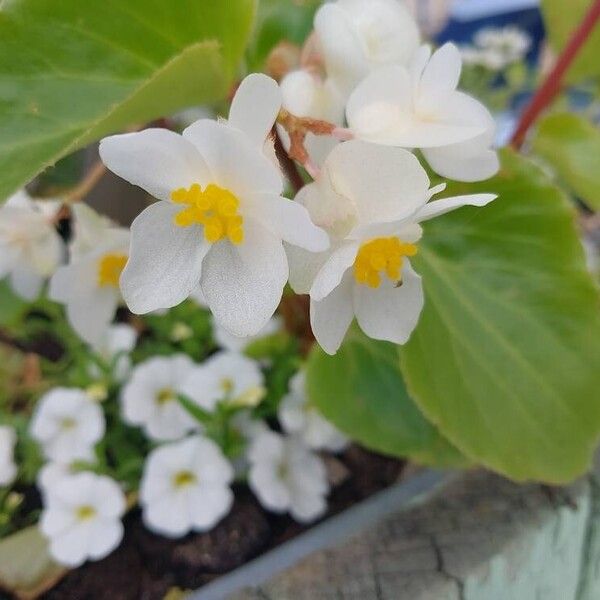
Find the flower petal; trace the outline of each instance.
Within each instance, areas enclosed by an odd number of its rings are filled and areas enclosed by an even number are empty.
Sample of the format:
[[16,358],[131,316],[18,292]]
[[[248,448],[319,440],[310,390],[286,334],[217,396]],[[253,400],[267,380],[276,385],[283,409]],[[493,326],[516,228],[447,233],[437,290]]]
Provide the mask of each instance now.
[[231,104],[228,121],[230,125],[242,131],[261,149],[274,124],[282,104],[282,95],[278,85],[273,79],[263,74],[253,73],[245,78],[239,86]]
[[179,227],[174,222],[174,216],[180,208],[168,202],[157,202],[144,210],[134,221],[131,228],[131,244],[129,260],[121,276],[120,284],[124,299],[131,311],[137,314],[144,314],[157,309],[169,308],[178,304],[185,300],[199,283],[202,261],[211,246],[204,239],[201,227],[193,225],[189,227]]
[[20,264],[10,273],[10,280],[11,286],[14,292],[26,300],[33,301],[39,296],[44,283],[44,278],[25,265]]
[[494,194],[472,194],[443,199],[430,202],[423,207],[415,216],[416,222],[422,222],[442,215],[446,213],[465,206],[474,206],[483,207],[498,197]]
[[340,283],[346,272],[354,263],[359,247],[357,242],[346,243],[335,250],[334,250],[317,275],[314,281],[310,291],[311,298],[316,301],[320,301],[331,293]]
[[124,528],[122,522],[116,519],[104,518],[106,519],[100,519],[92,524],[90,531],[90,536],[89,557],[93,560],[99,560],[105,557],[118,547],[124,535]]
[[354,308],[359,326],[370,338],[388,341],[398,344],[404,344],[416,326],[424,303],[424,298],[420,276],[415,273],[408,260],[402,268],[402,285],[397,288],[394,282],[386,279],[379,287],[374,289],[367,286],[358,284],[354,286]]
[[465,155],[461,152],[462,148],[472,145],[471,140],[457,144],[436,148],[423,149],[423,155],[431,167],[437,174],[457,181],[470,182],[482,181],[494,176],[500,168],[500,162],[496,151],[489,148],[484,148],[474,156],[469,150]]
[[155,197],[164,200],[169,200],[173,190],[196,183],[204,185],[212,180],[211,174],[203,158],[192,144],[180,135],[168,130],[154,128],[138,132],[107,137],[100,142],[99,152],[102,160],[109,169],[130,183],[141,187]]
[[202,290],[216,321],[231,333],[240,337],[255,335],[264,327],[274,313],[281,299],[282,293],[289,274],[286,255],[281,241],[260,225],[247,219],[244,224],[244,242],[237,247],[225,240],[215,244],[204,260],[201,281]]
[[448,42],[435,51],[424,68],[419,85],[418,102],[418,109],[425,111],[434,110],[444,102],[449,94],[456,90],[460,77],[462,66],[462,60],[460,52],[454,44]]
[[329,257],[330,253],[326,252],[314,253],[295,246],[284,244],[289,266],[289,283],[296,294],[308,294],[316,276]]

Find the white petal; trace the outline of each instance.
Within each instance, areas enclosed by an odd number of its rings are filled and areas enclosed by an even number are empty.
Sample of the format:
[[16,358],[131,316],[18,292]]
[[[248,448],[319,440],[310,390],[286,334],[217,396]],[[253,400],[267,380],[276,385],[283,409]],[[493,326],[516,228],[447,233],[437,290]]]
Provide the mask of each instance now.
[[290,495],[289,490],[283,481],[279,478],[273,465],[267,464],[258,464],[251,467],[248,477],[248,484],[263,506],[269,510],[276,512],[282,512],[288,509],[290,504]]
[[244,241],[237,247],[225,240],[215,244],[204,260],[201,281],[202,291],[216,320],[231,333],[240,337],[254,335],[262,329],[273,315],[280,301],[288,275],[287,259],[281,241],[261,226],[253,223],[249,219],[244,222]]
[[330,252],[313,253],[298,247],[285,244],[285,251],[288,259],[289,269],[289,283],[296,294],[308,294],[316,276],[329,257]]
[[279,171],[262,152],[262,147],[258,148],[244,133],[225,124],[209,120],[200,120],[184,130],[183,136],[195,145],[210,168],[213,178],[213,182],[232,191],[241,200],[243,212],[244,199],[249,193],[258,192],[270,192],[280,195],[283,189],[283,180]]
[[242,131],[258,146],[262,147],[275,122],[282,104],[282,95],[278,85],[273,79],[263,74],[253,73],[245,78],[238,88],[231,104],[228,121],[230,125]]
[[55,560],[61,564],[74,568],[84,563],[88,556],[88,551],[90,542],[89,537],[89,525],[83,525],[77,524],[63,534],[52,538],[50,544],[50,553]]
[[460,78],[462,63],[460,52],[454,44],[448,42],[434,52],[423,71],[419,88],[419,94],[418,109],[424,111],[435,110],[456,88]]
[[180,207],[166,202],[157,202],[144,210],[133,222],[131,230],[131,244],[129,260],[122,274],[120,283],[123,296],[131,311],[137,314],[143,314],[159,309],[175,306],[185,300],[196,287],[200,279],[200,273],[203,259],[210,247],[204,238],[202,228],[198,226],[181,227],[176,225],[173,220]]
[[415,222],[422,222],[439,216],[464,206],[476,206],[481,207],[486,205],[498,197],[493,194],[473,194],[432,201],[425,205],[415,216]]
[[423,149],[423,155],[433,170],[440,175],[457,181],[470,182],[482,181],[493,177],[498,171],[500,167],[499,159],[496,151],[491,149],[483,149],[478,155],[465,157],[460,155],[459,148],[471,142],[464,142],[459,144],[437,148]]
[[327,503],[325,498],[322,494],[304,493],[294,494],[290,508],[290,515],[297,521],[303,523],[308,523],[315,520],[324,514],[327,508]]
[[306,208],[299,203],[271,194],[257,194],[252,196],[250,204],[249,211],[253,218],[267,229],[275,236],[295,246],[314,252],[320,252],[326,250],[329,246],[329,237],[324,230],[314,225]]
[[318,302],[311,300],[310,311],[311,328],[319,345],[329,354],[335,354],[339,348],[353,319],[354,315],[352,300],[352,293],[353,277],[348,272],[341,283],[330,295]]
[[67,316],[70,324],[80,337],[89,344],[94,346],[100,343],[105,335],[118,307],[120,296],[116,289],[110,288],[95,288],[95,294],[91,294],[86,298],[77,298],[67,303]]
[[93,560],[99,560],[105,557],[118,547],[123,537],[124,529],[122,521],[114,519],[100,519],[93,524],[90,533],[89,557]]
[[149,529],[158,534],[173,538],[183,536],[190,530],[192,526],[185,495],[181,493],[173,493],[164,496],[143,507],[143,512],[142,516],[145,524]]
[[340,284],[345,273],[354,263],[359,248],[359,244],[355,242],[351,242],[345,244],[333,251],[329,258],[318,273],[314,281],[310,291],[311,299],[318,302],[327,296]]
[[374,289],[364,285],[354,284],[354,308],[359,326],[370,338],[389,341],[399,344],[404,344],[416,326],[424,303],[424,299],[420,276],[413,271],[409,261],[405,261],[402,271],[402,286],[396,287],[393,281],[385,279],[379,287]]
[[169,200],[173,190],[183,187],[188,187],[194,183],[198,183],[203,186],[211,180],[211,174],[203,158],[192,144],[180,135],[166,129],[147,129],[139,132],[112,136],[105,138],[100,142],[99,153],[105,165],[112,171],[127,181],[144,189],[155,197],[164,200]]
[[24,265],[18,265],[12,272],[10,276],[10,281],[13,291],[24,299],[31,301],[35,300],[39,295],[44,283],[44,278],[29,268]]
[[197,488],[191,489],[188,497],[189,509],[194,529],[198,531],[205,531],[209,530],[217,524],[224,516],[228,514],[233,503],[234,497],[230,488],[226,487],[210,487],[200,484]]

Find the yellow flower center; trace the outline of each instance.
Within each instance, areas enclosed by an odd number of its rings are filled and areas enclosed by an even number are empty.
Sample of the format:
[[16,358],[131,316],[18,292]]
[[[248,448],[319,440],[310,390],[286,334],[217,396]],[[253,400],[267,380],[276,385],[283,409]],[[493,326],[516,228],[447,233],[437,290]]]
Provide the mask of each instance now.
[[181,488],[196,483],[197,480],[195,475],[191,471],[183,470],[176,473],[173,477],[173,485],[177,488]]
[[156,397],[156,400],[159,405],[163,405],[169,402],[176,400],[176,394],[173,389],[169,388],[164,388],[159,391]]
[[405,243],[395,237],[377,238],[361,245],[354,263],[354,273],[355,279],[358,283],[367,285],[372,288],[378,288],[382,282],[380,272],[384,272],[387,277],[396,282],[400,282],[403,258],[414,256],[417,252],[417,245],[409,243]]
[[239,213],[239,199],[230,191],[215,184],[209,184],[203,191],[199,184],[192,184],[188,189],[182,188],[175,190],[171,193],[172,202],[187,206],[182,211],[175,215],[174,220],[175,224],[181,227],[185,227],[195,224],[200,224],[204,226],[204,236],[208,242],[214,243],[226,237],[232,243],[237,245],[242,243],[244,238],[243,223],[243,218]]
[[83,505],[77,508],[76,515],[78,520],[83,521],[91,519],[96,515],[96,510],[93,506],[89,505]]
[[100,287],[106,287],[110,286],[114,287],[118,287],[119,283],[119,279],[122,272],[126,265],[128,258],[125,254],[117,253],[111,253],[103,255],[98,264],[98,283]]

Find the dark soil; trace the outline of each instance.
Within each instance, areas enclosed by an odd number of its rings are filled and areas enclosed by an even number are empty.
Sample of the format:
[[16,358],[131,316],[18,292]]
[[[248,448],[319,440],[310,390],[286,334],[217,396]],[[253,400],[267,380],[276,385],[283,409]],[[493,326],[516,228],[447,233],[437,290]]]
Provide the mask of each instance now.
[[[172,540],[154,535],[143,526],[139,512],[133,512],[125,519],[126,535],[120,547],[104,560],[87,564],[71,572],[54,588],[44,595],[44,600],[161,600],[171,588],[195,589],[304,531],[309,527],[294,522],[291,518],[266,512],[246,488],[235,489],[236,501],[229,515],[212,531],[201,534],[192,534],[180,539]],[[353,445],[339,456],[327,460],[333,488],[329,498],[329,510],[325,518],[334,515],[397,481],[403,468],[401,461],[372,453]]]

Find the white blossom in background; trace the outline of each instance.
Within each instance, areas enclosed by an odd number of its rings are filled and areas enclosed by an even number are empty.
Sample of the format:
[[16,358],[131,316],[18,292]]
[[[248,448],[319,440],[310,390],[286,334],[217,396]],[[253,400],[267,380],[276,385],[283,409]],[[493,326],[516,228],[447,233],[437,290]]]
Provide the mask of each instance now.
[[261,401],[265,392],[264,383],[264,377],[257,362],[237,352],[223,351],[215,354],[200,365],[193,367],[180,388],[183,393],[206,411],[212,412],[220,401],[232,406],[247,407],[253,407]]
[[289,434],[297,435],[308,447],[314,450],[328,450],[334,452],[338,452],[344,449],[348,444],[348,439],[313,406],[308,402],[305,386],[305,373],[301,370],[291,379],[289,392],[282,400],[278,409],[278,418],[284,430]]
[[180,537],[191,531],[207,531],[217,524],[229,511],[233,502],[233,494],[229,486],[233,480],[233,469],[216,444],[208,439],[198,435],[173,443],[166,444],[152,451],[147,458],[140,488],[140,500],[145,525],[154,532],[169,537]]
[[194,363],[187,355],[180,354],[168,357],[153,357],[137,365],[133,370],[130,379],[121,391],[121,404],[123,419],[129,424],[142,427],[145,433],[150,439],[158,441],[177,440],[198,427],[197,423],[178,402],[177,395],[183,391],[183,385],[195,368]]
[[0,208],[0,279],[7,277],[11,286],[15,293],[27,300],[35,300],[39,295],[44,283],[55,271],[64,258],[64,245],[54,225],[54,219],[61,204],[54,201],[35,201],[23,190],[10,197]]
[[432,196],[444,189],[444,185],[429,189],[429,178],[415,156],[406,150],[375,145],[359,141],[350,141],[336,147],[327,160],[319,179],[301,190],[295,200],[306,206],[315,222],[330,232],[332,243],[330,251],[314,254],[289,248],[290,284],[298,294],[309,293],[311,298],[310,313],[312,329],[318,342],[326,352],[333,354],[337,351],[354,317],[365,334],[372,338],[402,344],[406,342],[416,325],[423,305],[423,292],[419,275],[412,268],[409,259],[417,253],[422,231],[420,223],[465,205],[484,206],[496,197],[490,194],[475,194],[428,202]]
[[[71,326],[84,341],[93,346],[102,345],[108,329],[122,300],[119,288],[119,279],[127,261],[129,250],[129,230],[118,227],[87,209],[79,210],[75,214],[75,237],[71,250],[71,260],[69,264],[59,268],[51,279],[49,293],[50,298],[65,305],[67,317]],[[76,218],[84,218],[78,225]]]
[[379,67],[392,64],[406,65],[418,47],[420,40],[420,35],[416,22],[401,0],[339,0],[324,4],[315,15],[314,26],[320,42],[328,74],[345,98],[363,78]]
[[14,449],[17,439],[15,429],[6,425],[0,425],[0,487],[9,486],[14,480],[18,470],[14,460]]
[[126,508],[125,496],[117,483],[108,477],[85,472],[71,475],[65,475],[47,489],[44,495],[44,507],[40,520],[40,531],[48,538],[50,554],[60,564],[73,568],[81,565],[87,560],[99,560],[105,557],[119,545],[124,532],[121,520]]
[[297,437],[285,437],[268,429],[254,437],[247,454],[250,465],[248,480],[250,487],[261,503],[268,510],[279,513],[288,512],[296,520],[303,523],[312,521],[323,515],[327,507],[326,497],[329,491],[326,469],[320,457],[304,445]]
[[85,391],[79,389],[58,387],[51,390],[41,397],[36,406],[30,425],[30,434],[42,447],[44,455],[49,459],[56,462],[69,463],[76,460],[89,461],[94,460],[94,447],[103,438],[105,431],[105,420],[101,408],[89,398]]
[[461,181],[480,181],[492,176],[500,169],[497,154],[492,148],[495,129],[495,121],[485,106],[477,100],[457,90],[462,64],[460,50],[449,42],[433,53],[428,46],[423,46],[416,54],[408,68],[401,66],[383,67],[374,72],[359,84],[350,97],[346,109],[348,124],[356,138],[381,145],[420,149],[433,170],[442,176]]
[[[135,329],[129,325],[121,323],[109,326],[100,342],[94,349],[97,355],[108,365],[113,364],[113,376],[116,381],[123,382],[127,377],[131,370],[131,360],[129,355],[135,347],[137,340],[137,333]],[[89,371],[92,377],[100,378],[102,374],[97,364],[91,363]]]
[[185,129],[182,136],[166,130],[156,129],[105,138],[100,144],[100,154],[108,168],[132,183],[139,185],[161,200],[144,210],[133,223],[130,259],[121,278],[121,289],[130,310],[140,314],[177,305],[189,296],[200,285],[205,299],[217,321],[237,336],[254,335],[266,325],[279,303],[288,275],[288,265],[281,240],[316,251],[327,248],[327,235],[313,224],[304,208],[282,197],[283,183],[281,173],[262,152],[281,105],[281,95],[277,84],[266,76],[255,74],[244,79],[233,101],[227,123],[202,120]]
[[480,60],[480,64],[492,70],[501,70],[517,62],[521,61],[525,57],[531,46],[531,37],[523,30],[513,26],[508,26],[501,28],[484,28],[477,32],[474,37],[474,41],[475,49],[479,52]]
[[217,322],[213,320],[213,333],[215,340],[219,346],[228,351],[241,353],[250,345],[255,341],[275,334],[282,330],[282,321],[280,317],[274,315],[267,323],[255,336],[239,337],[232,334]]
[[109,218],[96,212],[93,208],[81,202],[77,202],[70,206],[72,217],[71,225],[72,229],[72,236],[69,245],[69,249],[71,261],[85,256],[96,249],[97,246],[103,243],[106,231],[116,226]]
[[73,468],[73,464],[67,463],[50,461],[45,464],[38,472],[36,479],[36,484],[43,497],[45,497],[49,490],[64,477],[75,474],[76,472]]

